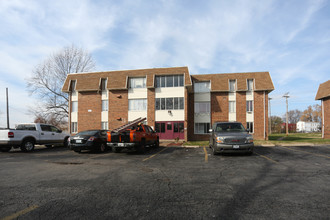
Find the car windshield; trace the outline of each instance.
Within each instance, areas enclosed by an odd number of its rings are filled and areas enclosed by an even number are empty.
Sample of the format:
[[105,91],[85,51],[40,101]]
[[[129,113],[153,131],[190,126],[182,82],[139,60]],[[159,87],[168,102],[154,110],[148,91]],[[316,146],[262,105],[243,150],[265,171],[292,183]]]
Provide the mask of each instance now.
[[75,136],[86,136],[90,135],[91,136],[97,134],[98,131],[96,130],[91,130],[87,131],[84,131],[80,132]]
[[246,131],[244,127],[241,123],[225,123],[221,124],[217,124],[215,131],[216,132],[242,132]]

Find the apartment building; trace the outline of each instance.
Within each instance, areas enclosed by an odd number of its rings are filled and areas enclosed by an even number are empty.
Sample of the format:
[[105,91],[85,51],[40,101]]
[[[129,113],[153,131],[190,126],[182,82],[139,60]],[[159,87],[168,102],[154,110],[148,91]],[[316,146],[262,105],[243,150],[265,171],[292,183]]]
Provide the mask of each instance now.
[[315,99],[316,100],[321,100],[322,116],[322,121],[321,125],[322,133],[322,138],[330,138],[330,80],[329,80],[321,84],[320,83]]
[[146,124],[153,126],[161,139],[202,140],[207,140],[209,136],[208,131],[212,123],[219,121],[239,121],[251,131],[256,139],[268,139],[268,95],[274,88],[269,72],[193,75],[189,74],[188,67],[174,67],[172,68],[160,68],[116,71],[69,74],[61,90],[69,94],[69,127],[72,134],[87,129],[113,129],[139,117],[146,117]]

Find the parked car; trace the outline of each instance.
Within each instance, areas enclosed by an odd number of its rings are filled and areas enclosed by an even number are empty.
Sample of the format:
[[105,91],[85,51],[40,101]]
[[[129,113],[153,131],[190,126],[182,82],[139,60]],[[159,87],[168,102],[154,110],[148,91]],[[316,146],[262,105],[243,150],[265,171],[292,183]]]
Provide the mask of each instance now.
[[213,124],[212,129],[210,129],[211,134],[209,144],[210,148],[212,148],[213,154],[223,153],[225,152],[232,153],[243,152],[247,153],[252,154],[254,148],[253,137],[244,127],[240,122],[217,122]]
[[18,148],[20,147],[22,151],[29,152],[34,150],[35,144],[44,145],[47,147],[51,147],[54,145],[62,145],[67,146],[67,141],[70,135],[68,133],[64,132],[56,127],[52,125],[36,123],[26,123],[22,124],[18,124],[15,129],[4,129],[0,130],[0,149],[2,152],[6,152],[10,151],[12,147],[14,148]]
[[105,152],[107,149],[107,130],[88,130],[77,133],[76,135],[69,138],[69,147],[76,152],[80,152],[83,150],[97,150],[101,152]]

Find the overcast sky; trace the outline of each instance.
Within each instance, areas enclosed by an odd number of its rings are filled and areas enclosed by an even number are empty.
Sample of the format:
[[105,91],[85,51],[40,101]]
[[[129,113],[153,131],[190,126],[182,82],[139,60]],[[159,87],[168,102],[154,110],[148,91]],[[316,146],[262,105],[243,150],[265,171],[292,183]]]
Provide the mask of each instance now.
[[297,109],[304,110],[308,105],[321,104],[314,100],[319,84],[330,79],[330,2],[323,0],[218,0],[211,1],[177,0],[131,0],[127,1],[67,0],[46,1],[18,0],[0,0],[0,127],[6,126],[5,88],[9,87],[10,115],[11,127],[20,122],[33,122],[33,117],[27,113],[30,106],[34,106],[37,100],[26,91],[26,80],[31,74],[34,68],[51,54],[67,46],[74,44],[89,51],[95,59],[98,71],[104,71],[128,69],[188,66],[190,74],[226,73],[269,71],[276,89],[270,93],[272,115],[282,116],[285,112],[285,100],[281,97],[285,92],[290,92],[289,110]]

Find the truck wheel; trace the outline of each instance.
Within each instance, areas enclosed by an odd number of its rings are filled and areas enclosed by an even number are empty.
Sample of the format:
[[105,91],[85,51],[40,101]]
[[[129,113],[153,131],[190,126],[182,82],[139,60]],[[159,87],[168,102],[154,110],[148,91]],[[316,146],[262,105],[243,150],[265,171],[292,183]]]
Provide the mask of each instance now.
[[24,140],[20,148],[21,148],[21,150],[25,152],[29,152],[33,151],[35,146],[34,145],[34,141],[31,139],[26,139],[28,140]]
[[80,153],[82,151],[79,149],[74,149],[74,152]]
[[102,143],[99,148],[100,153],[101,152],[105,152],[107,148],[105,143]]
[[159,140],[158,138],[154,146],[157,148],[159,147]]
[[11,147],[4,147],[0,149],[1,152],[9,152],[11,149]]
[[145,153],[146,149],[146,147],[145,140],[142,140],[140,145],[138,146],[137,151],[140,153]]
[[118,153],[122,150],[121,149],[116,147],[112,147],[112,151],[116,153]]

